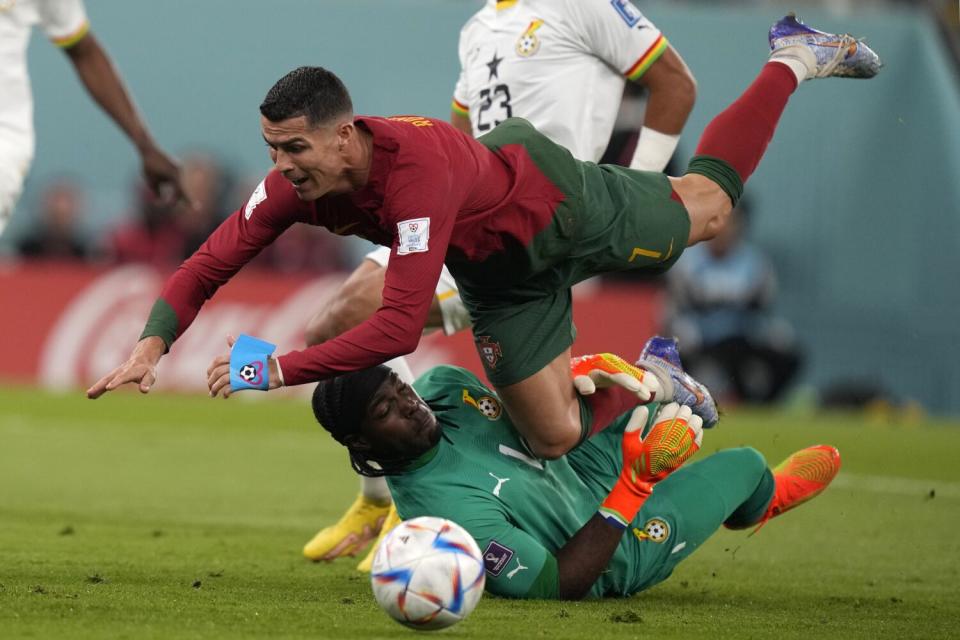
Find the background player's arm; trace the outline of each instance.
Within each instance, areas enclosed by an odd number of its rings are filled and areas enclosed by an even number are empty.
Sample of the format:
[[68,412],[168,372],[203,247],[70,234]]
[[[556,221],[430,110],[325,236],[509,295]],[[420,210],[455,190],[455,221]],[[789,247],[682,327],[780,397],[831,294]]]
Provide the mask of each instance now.
[[120,76],[108,55],[95,36],[89,32],[75,43],[64,49],[78,76],[90,95],[123,131],[134,145],[140,157],[143,175],[153,192],[164,200],[165,204],[171,205],[180,200],[189,201],[183,186],[180,167],[158,147],[136,108]]
[[567,0],[567,7],[576,21],[586,51],[625,75],[627,79],[644,86],[649,92],[647,106],[631,168],[659,172],[665,168],[677,145],[680,133],[692,109],[696,96],[696,84],[692,74],[677,52],[671,47],[662,33],[629,2],[620,3],[603,0]]
[[469,115],[462,112],[454,108],[451,111],[450,122],[454,127],[468,135],[473,135],[472,126]]
[[[679,136],[693,108],[696,97],[696,82],[688,67],[673,47],[669,45],[664,52],[636,82],[646,88],[649,92],[643,125],[640,140],[649,131],[658,132],[667,136]],[[633,165],[646,149],[641,148],[635,157]],[[670,160],[668,155],[663,161],[664,165]]]

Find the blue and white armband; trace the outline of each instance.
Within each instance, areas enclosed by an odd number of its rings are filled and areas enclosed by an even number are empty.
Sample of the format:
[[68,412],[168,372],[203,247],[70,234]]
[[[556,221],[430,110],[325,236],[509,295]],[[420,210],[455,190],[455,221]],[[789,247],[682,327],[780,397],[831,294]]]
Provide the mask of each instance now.
[[275,351],[277,345],[243,334],[235,342],[230,353],[230,381],[231,391],[237,391],[250,389],[265,390],[269,389],[269,372],[268,359]]

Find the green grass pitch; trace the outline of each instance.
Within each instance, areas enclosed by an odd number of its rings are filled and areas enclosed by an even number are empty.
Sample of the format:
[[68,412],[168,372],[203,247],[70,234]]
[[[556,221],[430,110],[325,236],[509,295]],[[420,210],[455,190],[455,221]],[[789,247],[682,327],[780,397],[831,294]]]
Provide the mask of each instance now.
[[[312,423],[307,401],[237,398],[231,400],[118,393],[92,403],[78,394],[63,396],[10,388],[0,391],[0,638],[404,638],[414,634],[386,617],[374,604],[366,577],[354,572],[354,559],[314,565],[299,555],[304,541],[351,502],[357,490],[343,451]],[[575,603],[517,602],[485,597],[469,620],[441,634],[458,638],[805,638],[957,638],[960,621],[960,425],[943,423],[900,424],[894,416],[801,415],[740,411],[726,417],[719,428],[705,433],[704,453],[745,443],[759,448],[774,465],[791,450],[824,441],[841,449],[845,466],[833,487],[815,501],[771,522],[756,536],[722,530],[662,585],[629,599]]]

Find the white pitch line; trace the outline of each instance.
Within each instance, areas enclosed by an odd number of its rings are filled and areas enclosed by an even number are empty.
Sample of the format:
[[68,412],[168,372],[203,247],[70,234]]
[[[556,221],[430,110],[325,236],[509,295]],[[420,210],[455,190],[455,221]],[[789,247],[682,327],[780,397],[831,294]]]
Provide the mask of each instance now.
[[848,490],[908,496],[927,497],[932,489],[936,498],[960,498],[960,482],[940,480],[908,478],[891,476],[869,475],[841,472],[833,482],[831,486]]

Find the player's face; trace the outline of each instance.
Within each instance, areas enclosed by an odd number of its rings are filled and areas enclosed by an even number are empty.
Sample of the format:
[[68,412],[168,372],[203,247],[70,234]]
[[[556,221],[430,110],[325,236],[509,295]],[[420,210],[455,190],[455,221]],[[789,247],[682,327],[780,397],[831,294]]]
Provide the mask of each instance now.
[[323,126],[310,126],[305,115],[273,123],[261,115],[261,129],[275,167],[293,186],[299,198],[305,201],[315,200],[329,193],[343,193],[353,189],[346,177],[347,164],[344,153],[345,142],[342,123]]
[[367,415],[362,425],[362,435],[370,443],[372,459],[406,459],[418,456],[436,445],[440,437],[440,427],[434,414],[413,389],[402,381],[395,373],[391,373],[374,395],[367,410]]

